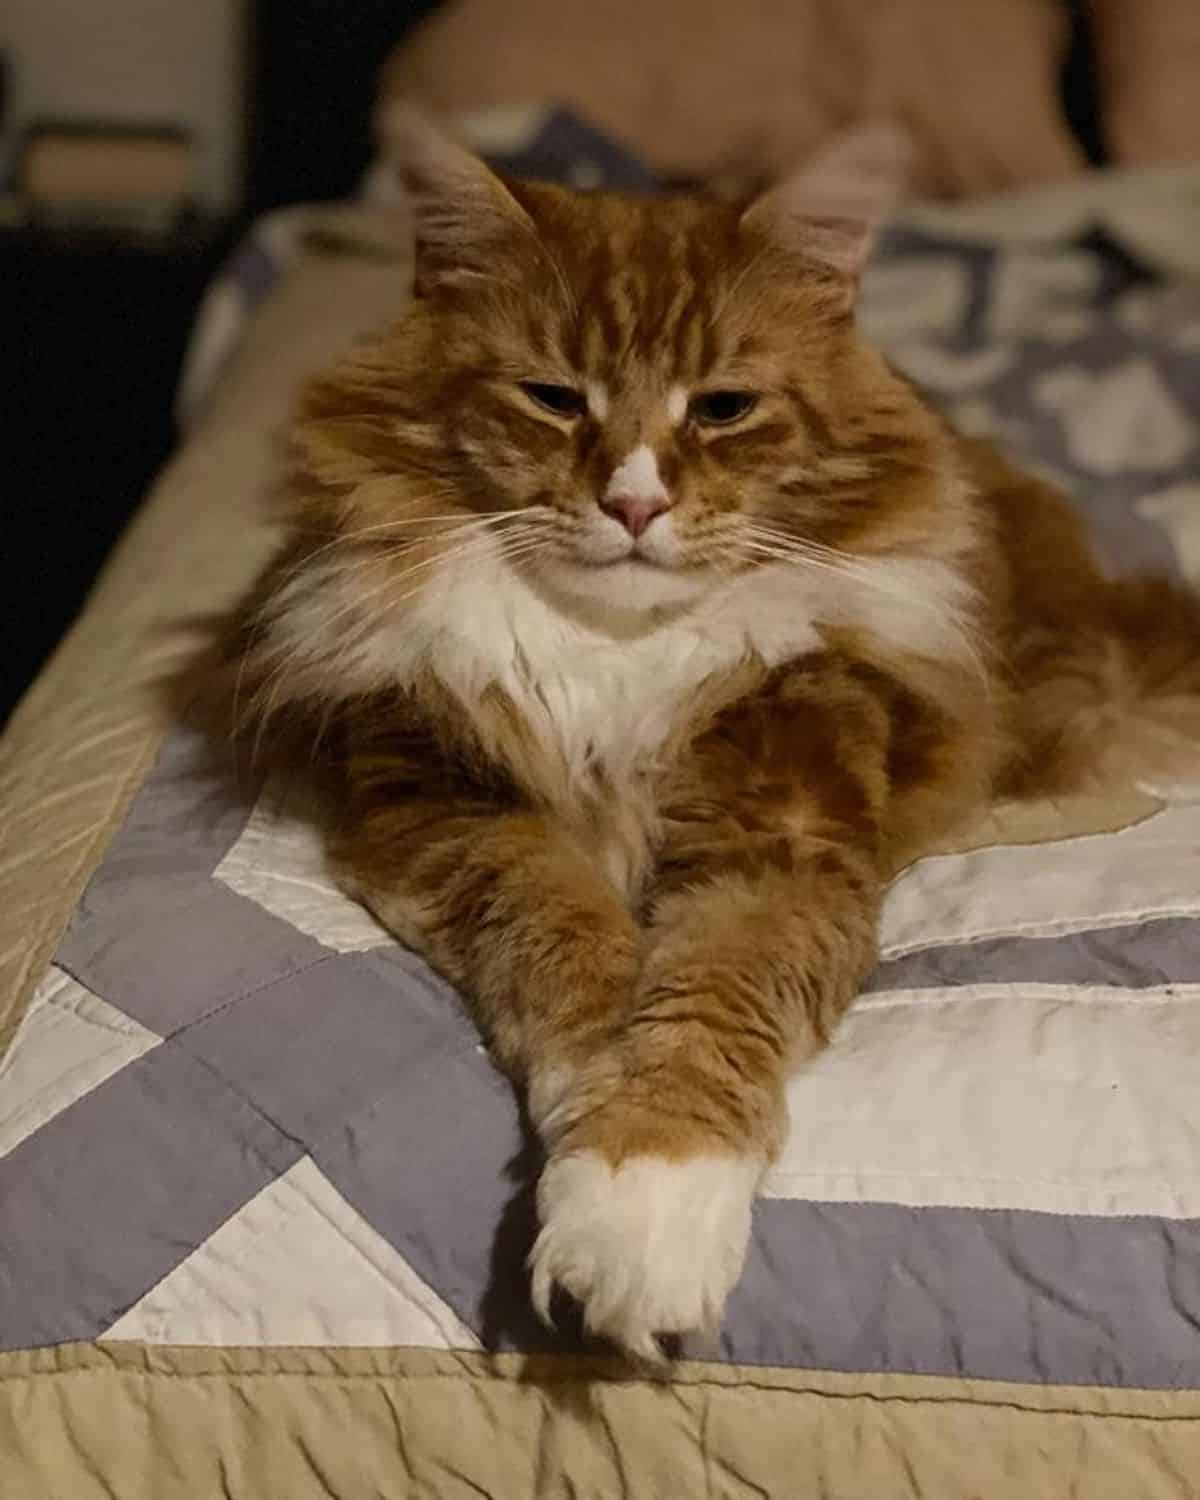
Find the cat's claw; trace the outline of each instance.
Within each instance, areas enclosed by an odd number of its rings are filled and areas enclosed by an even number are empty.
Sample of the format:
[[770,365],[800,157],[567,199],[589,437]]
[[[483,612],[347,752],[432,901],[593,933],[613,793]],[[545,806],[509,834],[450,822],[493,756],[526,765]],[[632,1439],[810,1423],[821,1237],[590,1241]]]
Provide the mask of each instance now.
[[572,1151],[551,1159],[539,1183],[538,1204],[542,1228],[530,1258],[533,1306],[549,1325],[553,1287],[560,1286],[581,1304],[587,1328],[641,1359],[660,1362],[664,1357],[657,1335],[717,1329],[727,1295],[740,1275],[750,1231],[751,1203],[763,1170],[761,1158],[711,1154],[677,1161],[649,1155],[629,1157],[615,1170],[595,1151]]

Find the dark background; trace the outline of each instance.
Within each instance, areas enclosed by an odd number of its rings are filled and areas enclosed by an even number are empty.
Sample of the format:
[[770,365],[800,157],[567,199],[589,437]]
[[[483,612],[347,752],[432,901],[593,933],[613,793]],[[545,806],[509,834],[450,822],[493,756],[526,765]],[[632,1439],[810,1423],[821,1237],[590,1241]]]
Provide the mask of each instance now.
[[109,235],[0,229],[0,385],[4,432],[0,447],[0,587],[3,593],[3,648],[0,652],[0,720],[1,724],[82,605],[93,579],[176,440],[171,407],[190,328],[204,289],[245,226],[261,213],[289,202],[340,197],[352,192],[370,158],[369,105],[383,59],[434,0],[260,0],[249,7],[245,100],[247,141],[242,202],[228,221],[195,223],[168,244],[153,246]]
[[[0,510],[4,637],[0,658],[0,723],[80,608],[92,580],[174,442],[171,404],[188,333],[203,289],[246,224],[262,213],[289,202],[342,197],[352,192],[370,158],[369,106],[384,57],[437,0],[259,0],[250,6],[245,99],[247,148],[242,204],[228,221],[195,225],[168,245],[150,249],[118,240],[0,230],[0,382],[6,415],[0,470]],[[1062,80],[1069,116],[1093,161],[1103,160],[1092,98],[1083,0],[1066,0],[1077,19],[1076,40]]]

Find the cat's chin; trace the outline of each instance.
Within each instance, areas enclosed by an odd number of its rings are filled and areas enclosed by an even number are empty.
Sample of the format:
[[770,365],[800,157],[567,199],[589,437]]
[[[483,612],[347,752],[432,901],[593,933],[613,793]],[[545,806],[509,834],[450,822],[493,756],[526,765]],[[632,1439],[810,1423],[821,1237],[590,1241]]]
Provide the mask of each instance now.
[[659,612],[686,609],[699,601],[711,587],[712,579],[707,570],[666,568],[633,557],[601,565],[558,560],[538,569],[539,579],[560,604],[581,606],[590,612],[599,609],[628,614],[651,616]]

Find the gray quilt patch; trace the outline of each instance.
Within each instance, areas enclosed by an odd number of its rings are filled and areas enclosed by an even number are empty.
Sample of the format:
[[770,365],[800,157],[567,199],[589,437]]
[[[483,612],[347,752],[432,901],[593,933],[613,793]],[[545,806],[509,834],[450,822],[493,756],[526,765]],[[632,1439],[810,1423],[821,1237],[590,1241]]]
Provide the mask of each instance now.
[[933,988],[978,982],[983,975],[989,983],[1110,985],[1136,989],[1200,982],[1200,925],[1193,917],[1166,917],[1045,937],[1004,936],[965,943],[932,946],[880,964],[863,987],[869,992]]

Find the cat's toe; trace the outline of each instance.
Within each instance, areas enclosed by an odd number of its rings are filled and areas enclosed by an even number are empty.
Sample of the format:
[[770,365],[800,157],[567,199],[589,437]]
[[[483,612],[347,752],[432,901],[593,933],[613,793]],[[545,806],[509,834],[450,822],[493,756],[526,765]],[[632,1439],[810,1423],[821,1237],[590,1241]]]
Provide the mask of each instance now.
[[751,1203],[764,1166],[760,1158],[710,1154],[677,1161],[650,1155],[633,1156],[614,1169],[595,1151],[575,1151],[550,1160],[538,1188],[538,1205],[542,1227],[530,1259],[534,1304],[548,1322],[551,1293],[559,1285],[582,1305],[587,1327],[643,1359],[662,1359],[656,1335],[716,1329],[727,1296],[741,1272],[750,1230]]

